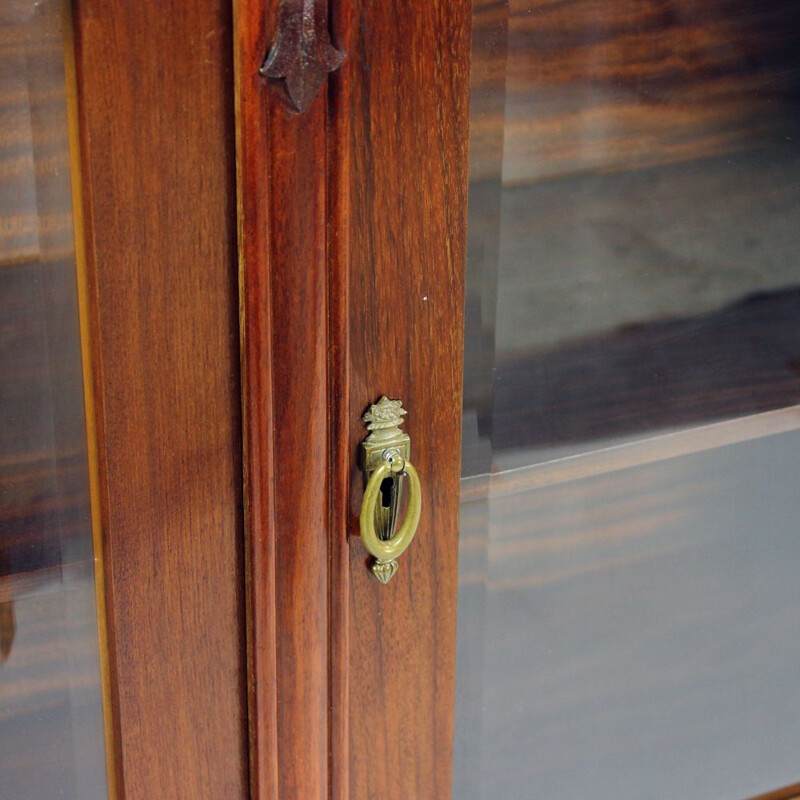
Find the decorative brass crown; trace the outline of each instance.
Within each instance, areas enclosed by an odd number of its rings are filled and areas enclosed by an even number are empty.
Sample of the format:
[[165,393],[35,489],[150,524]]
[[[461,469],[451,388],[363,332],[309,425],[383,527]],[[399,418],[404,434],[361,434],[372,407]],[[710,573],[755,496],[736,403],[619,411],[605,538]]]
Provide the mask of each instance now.
[[367,425],[368,431],[375,431],[393,428],[398,428],[403,422],[402,417],[408,413],[402,406],[402,401],[398,400],[391,400],[384,395],[378,402],[370,407],[370,410],[363,415],[363,420]]

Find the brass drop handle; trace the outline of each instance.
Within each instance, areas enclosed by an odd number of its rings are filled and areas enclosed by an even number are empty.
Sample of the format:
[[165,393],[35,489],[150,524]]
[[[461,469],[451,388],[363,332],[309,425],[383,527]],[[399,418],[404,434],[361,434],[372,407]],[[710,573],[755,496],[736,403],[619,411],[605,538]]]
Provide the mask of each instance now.
[[[406,550],[414,538],[419,522],[421,511],[420,481],[416,470],[411,463],[400,458],[385,460],[372,474],[366,486],[360,514],[360,530],[362,542],[367,550],[376,560],[371,566],[372,573],[384,584],[391,580],[398,568],[397,560]],[[408,507],[402,524],[388,539],[382,539],[377,529],[377,520],[381,513],[379,505],[383,481],[396,473],[399,478],[407,477],[409,481]],[[398,461],[403,462],[402,471],[394,469]]]
[[[386,585],[398,570],[397,560],[410,545],[416,533],[421,513],[421,487],[418,473],[409,460],[410,450],[410,437],[399,429],[405,411],[401,401],[384,397],[363,416],[371,433],[363,443],[364,469],[367,479],[359,517],[361,539],[365,548],[375,559],[370,568],[377,579]],[[407,481],[408,485],[407,507],[402,523],[396,526]]]

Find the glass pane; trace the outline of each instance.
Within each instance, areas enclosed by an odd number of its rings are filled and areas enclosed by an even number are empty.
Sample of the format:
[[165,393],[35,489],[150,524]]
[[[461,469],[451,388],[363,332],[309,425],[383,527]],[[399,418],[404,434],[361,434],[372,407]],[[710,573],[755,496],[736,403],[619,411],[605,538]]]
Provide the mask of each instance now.
[[800,197],[800,6],[787,0],[638,1],[474,0],[458,668],[455,799],[529,797],[744,798],[797,781],[800,612],[790,576],[800,570],[800,494]]
[[[789,1],[638,2],[577,0],[567,3],[512,0],[508,6],[475,0],[474,29],[466,391],[470,454],[486,438],[501,469],[654,432],[800,403],[797,315],[800,303],[797,251],[800,186],[800,6]],[[484,471],[479,462],[465,461],[465,473]]]
[[484,565],[462,568],[459,643],[461,657],[457,709],[456,798],[684,798],[737,800],[798,781],[800,744],[800,548],[797,477],[800,472],[800,431],[663,459],[641,466],[563,480],[553,473],[534,490],[508,483],[462,504],[464,550],[484,550]]
[[103,799],[107,794],[97,621],[77,301],[66,96],[64,8],[57,0],[19,0],[0,7],[0,336],[0,662],[0,799],[7,800],[65,798],[73,800]]

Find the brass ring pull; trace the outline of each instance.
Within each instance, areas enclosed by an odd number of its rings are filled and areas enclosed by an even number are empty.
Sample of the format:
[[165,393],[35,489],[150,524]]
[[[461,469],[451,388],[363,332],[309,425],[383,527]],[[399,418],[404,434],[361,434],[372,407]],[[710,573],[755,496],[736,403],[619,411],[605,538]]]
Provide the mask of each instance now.
[[405,461],[403,471],[398,474],[407,476],[409,483],[408,504],[404,520],[395,533],[387,540],[381,539],[376,528],[377,514],[382,482],[394,473],[392,461],[384,460],[371,475],[365,490],[360,513],[360,531],[362,542],[367,551],[376,559],[371,568],[374,575],[383,583],[388,583],[397,571],[398,567],[397,559],[403,554],[413,540],[419,523],[421,512],[421,490],[419,478],[416,470],[410,462]]
[[[391,580],[398,568],[397,560],[413,541],[419,522],[421,511],[421,494],[420,481],[416,470],[409,460],[411,443],[409,435],[399,429],[406,412],[400,400],[391,400],[384,396],[362,416],[370,434],[362,444],[363,468],[367,482],[360,512],[360,532],[363,545],[375,560],[370,566],[375,578],[385,584]],[[407,507],[402,524],[397,525],[406,487],[408,491]]]

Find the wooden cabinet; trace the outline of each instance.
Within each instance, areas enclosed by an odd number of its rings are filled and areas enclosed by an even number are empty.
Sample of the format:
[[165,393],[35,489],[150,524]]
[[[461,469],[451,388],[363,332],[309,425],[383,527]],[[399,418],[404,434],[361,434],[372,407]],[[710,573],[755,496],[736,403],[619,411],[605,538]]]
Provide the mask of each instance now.
[[[798,378],[797,150],[800,23],[791,2],[615,2],[288,0],[138,3],[12,3],[0,18],[3,111],[0,264],[3,360],[0,549],[0,798],[311,800],[753,796],[793,782],[799,631],[796,565]],[[423,499],[419,529],[389,584],[376,581],[359,535],[365,410],[383,395],[402,400]]]

